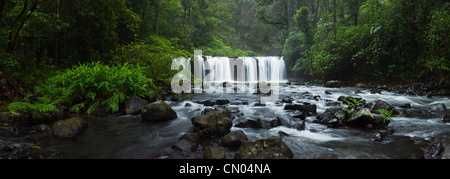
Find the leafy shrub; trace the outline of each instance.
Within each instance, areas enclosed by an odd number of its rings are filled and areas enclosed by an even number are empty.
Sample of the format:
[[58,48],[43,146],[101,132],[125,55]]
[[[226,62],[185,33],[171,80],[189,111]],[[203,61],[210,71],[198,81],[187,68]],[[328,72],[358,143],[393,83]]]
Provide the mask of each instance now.
[[61,103],[72,106],[71,110],[78,112],[85,110],[89,115],[98,107],[102,107],[108,111],[114,113],[119,111],[119,105],[125,101],[125,99],[131,96],[152,96],[156,88],[151,79],[145,77],[144,73],[146,69],[137,65],[124,64],[111,67],[97,62],[98,63],[83,64],[56,76],[49,78],[44,84],[37,87],[35,91],[45,99],[44,103]]
[[113,63],[116,64],[122,64],[123,62],[127,62],[131,64],[144,66],[149,68],[142,73],[148,77],[157,80],[162,80],[168,84],[169,84],[173,76],[177,73],[171,70],[172,59],[177,58],[183,57],[187,58],[191,55],[187,51],[179,49],[172,45],[170,41],[162,37],[156,36],[150,36],[146,43],[140,42],[133,43],[121,47],[116,49],[114,54]]

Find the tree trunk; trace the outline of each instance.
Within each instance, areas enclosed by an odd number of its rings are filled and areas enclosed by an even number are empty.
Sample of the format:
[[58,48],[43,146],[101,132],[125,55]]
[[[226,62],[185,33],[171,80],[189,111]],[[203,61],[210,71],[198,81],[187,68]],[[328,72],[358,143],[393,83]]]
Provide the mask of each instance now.
[[[59,40],[59,31],[57,31],[56,34],[55,49],[55,56],[54,63],[56,67],[58,64],[58,56]],[[57,16],[59,19],[60,13],[60,0],[57,0]]]
[[[12,30],[11,31],[9,35],[7,52],[11,53],[15,48],[15,44],[19,34],[26,22],[34,11],[36,10],[39,3],[39,0],[33,0],[29,11],[25,18],[21,21],[19,27],[18,25],[17,30]],[[12,25],[11,24],[12,29],[14,29],[15,24],[17,23],[24,14],[26,14],[28,5],[28,0],[25,0],[24,8],[23,9],[21,13],[17,16]]]
[[316,13],[316,19],[318,17],[320,5],[320,0],[317,0]]
[[284,11],[285,21],[287,33],[288,35],[290,31],[289,17],[288,12],[288,0],[285,0],[283,1],[284,5]]
[[337,22],[337,17],[336,13],[337,15],[336,6],[336,0],[333,0],[333,23],[334,29],[333,29],[335,37],[336,37],[337,31],[336,27],[337,28],[336,24]]
[[159,4],[160,3],[156,2],[155,7],[155,12],[154,16],[155,18],[153,24],[153,30],[154,34],[158,35],[156,34],[158,34],[157,31],[157,27],[159,12],[159,7],[160,9]]
[[355,0],[355,3],[354,12],[355,10],[354,15],[354,25],[357,26],[358,24],[358,20],[359,6],[359,0]]

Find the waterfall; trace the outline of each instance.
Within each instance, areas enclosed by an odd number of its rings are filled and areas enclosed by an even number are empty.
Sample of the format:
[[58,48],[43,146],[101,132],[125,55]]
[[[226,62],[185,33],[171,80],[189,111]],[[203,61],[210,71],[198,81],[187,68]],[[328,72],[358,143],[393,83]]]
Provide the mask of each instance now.
[[257,70],[257,63],[255,58],[247,57],[240,57],[240,58],[243,62],[244,68],[245,66],[245,70],[244,74],[245,74],[244,78],[244,82],[256,82],[258,81]]
[[[263,57],[242,57],[234,58],[205,56],[207,57],[198,56],[196,60],[193,61],[194,72],[195,78],[199,78],[210,81],[215,83],[228,82],[255,82],[259,81],[272,82],[277,82],[281,83],[287,81],[286,76],[286,68],[285,63],[282,57],[273,56]],[[235,76],[236,73],[240,73],[242,75],[241,79],[236,79]],[[237,66],[236,70],[234,68]]]

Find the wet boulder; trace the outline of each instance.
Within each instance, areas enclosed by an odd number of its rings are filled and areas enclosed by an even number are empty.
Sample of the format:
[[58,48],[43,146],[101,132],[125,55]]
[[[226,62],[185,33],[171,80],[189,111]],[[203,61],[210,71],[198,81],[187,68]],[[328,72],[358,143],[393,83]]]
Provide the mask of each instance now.
[[388,128],[386,129],[378,130],[373,133],[372,132],[371,141],[378,142],[385,142],[386,139],[388,135],[390,135],[394,133],[395,132],[392,128]]
[[341,121],[345,121],[344,122],[349,118],[349,113],[347,111],[341,110],[339,110],[335,112],[333,116],[337,119]]
[[284,110],[295,110],[307,112],[311,115],[316,115],[317,113],[317,106],[314,104],[286,104],[284,108]]
[[329,106],[340,106],[340,102],[338,101],[336,101],[326,100],[326,104],[324,105]]
[[198,133],[190,132],[185,134],[176,142],[176,143],[172,145],[172,149],[178,150],[179,151],[183,153],[194,152],[196,151],[200,143],[202,142],[201,137]]
[[195,143],[186,139],[182,138],[180,138],[180,140],[174,144],[172,145],[172,149],[173,149],[177,150],[183,153],[191,152],[195,152],[197,149],[198,145]]
[[289,97],[285,97],[280,101],[283,103],[292,103],[293,99],[294,98]]
[[280,126],[282,125],[281,118],[277,117],[276,118],[267,120],[247,118],[245,121],[237,123],[235,126],[238,127],[245,128],[268,129],[269,129]]
[[72,117],[64,120],[60,120],[54,123],[52,127],[53,131],[53,135],[57,138],[62,139],[72,139],[76,136],[84,129],[87,127],[87,122],[84,118],[78,117]]
[[333,119],[333,114],[327,109],[325,112],[316,116],[316,120],[315,122],[322,124],[328,124],[329,121]]
[[291,150],[284,142],[281,137],[270,137],[270,138],[254,140],[250,141],[243,142],[238,150],[235,155],[235,159],[293,159],[293,154]]
[[450,114],[446,114],[441,120],[442,122],[446,123],[450,123]]
[[306,121],[302,121],[304,122],[298,123],[293,124],[292,128],[296,129],[300,131],[305,130],[306,125]]
[[149,104],[147,101],[137,96],[133,96],[131,97],[125,101],[125,110],[127,115],[132,115],[141,113],[142,108],[146,105]]
[[[5,156],[5,159],[32,159],[32,154],[29,149],[25,147],[25,143],[23,143],[19,146],[9,145],[4,145],[1,150],[9,153]],[[0,159],[2,159],[1,156]],[[1,142],[0,145],[1,147]]]
[[286,113],[290,116],[301,120],[305,120],[306,118],[309,114],[308,112],[300,111],[287,111]]
[[435,104],[431,106],[430,105],[430,110],[435,111],[445,111],[447,109],[444,103],[437,103],[439,104]]
[[377,88],[373,88],[375,89],[370,89],[370,93],[373,94],[381,94],[381,89]]
[[177,96],[172,96],[170,99],[170,101],[175,102],[180,102],[181,100],[181,98]]
[[152,122],[160,122],[173,120],[177,119],[177,113],[172,109],[170,105],[163,101],[158,101],[153,103],[146,105],[142,108],[141,114],[142,120]]
[[424,153],[424,158],[427,159],[441,159],[444,151],[445,147],[442,142],[439,138],[430,137],[426,137],[426,138],[415,139],[414,142],[414,144],[418,145],[420,148]]
[[442,159],[450,159],[450,145],[447,145],[444,150],[442,154]]
[[230,118],[230,112],[225,108],[217,108],[214,110],[209,111],[204,114],[195,117],[191,119],[191,121],[194,127],[194,132],[197,132],[203,136],[212,137],[212,138],[216,137],[220,137],[230,132],[230,128],[232,127],[232,121]]
[[230,149],[235,151],[239,149],[240,145],[245,141],[248,141],[248,139],[244,132],[241,130],[237,130],[239,131],[234,131],[227,134],[223,137],[222,141],[221,141],[223,146],[230,148]]
[[327,81],[325,85],[325,87],[336,88],[342,86],[342,83],[340,81],[336,80],[330,80],[332,81]]
[[214,104],[215,102],[211,100],[206,100],[202,101],[195,101],[195,103],[199,104],[203,104],[205,106],[214,106]]
[[378,111],[377,110],[383,109],[387,111],[389,111],[393,110],[393,113],[391,114],[398,115],[399,113],[395,108],[395,107],[386,102],[382,100],[377,100],[373,102],[370,112],[371,111],[372,113],[379,114],[381,113]]
[[226,105],[230,103],[230,101],[226,99],[218,99],[220,100],[216,100],[214,104],[217,105]]
[[205,148],[204,153],[204,158],[207,159],[225,159],[226,155],[225,148],[223,147],[214,147],[210,146],[210,147]]
[[411,104],[410,103],[406,103],[399,106],[401,108],[407,109],[412,108]]
[[249,104],[248,101],[244,100],[236,100],[229,103],[232,105],[248,105]]
[[373,129],[377,129],[385,127],[389,124],[389,121],[380,116],[374,117],[373,115],[368,108],[363,108],[354,113],[352,117],[347,120],[345,124],[348,125],[362,128]]
[[[340,127],[342,124],[342,119],[336,118],[335,114],[340,111],[343,111],[339,108],[327,108],[324,113],[317,115],[316,118],[315,122],[326,125],[330,127]],[[339,116],[339,117],[343,118],[340,116]]]

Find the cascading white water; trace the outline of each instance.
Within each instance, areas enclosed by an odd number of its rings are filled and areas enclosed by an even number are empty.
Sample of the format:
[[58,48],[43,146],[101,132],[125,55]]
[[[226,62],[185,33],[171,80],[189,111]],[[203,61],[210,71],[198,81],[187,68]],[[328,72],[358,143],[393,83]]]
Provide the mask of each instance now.
[[210,74],[211,80],[211,81],[220,83],[223,82],[227,82],[234,81],[232,76],[231,71],[230,59],[226,57],[215,57],[207,56],[206,59],[207,64],[205,65],[209,65],[209,70],[211,70]]
[[244,82],[256,82],[258,81],[257,72],[257,66],[256,59],[254,58],[244,57],[240,57],[240,58],[243,62],[244,67],[245,65],[245,70],[244,74],[245,74],[244,78]]
[[[197,71],[193,68],[194,72],[195,78],[201,78],[201,79],[219,83],[224,82],[232,82],[236,81],[241,82],[255,82],[259,81],[272,82],[286,82],[286,68],[285,63],[282,57],[271,56],[267,57],[242,57],[236,58],[220,57],[216,57],[206,56],[205,58],[198,56],[197,60],[194,60],[194,68],[200,69]],[[235,80],[235,73],[241,73],[242,77],[243,78]],[[242,64],[242,68],[237,67],[237,71],[235,71],[235,66],[238,66]]]

